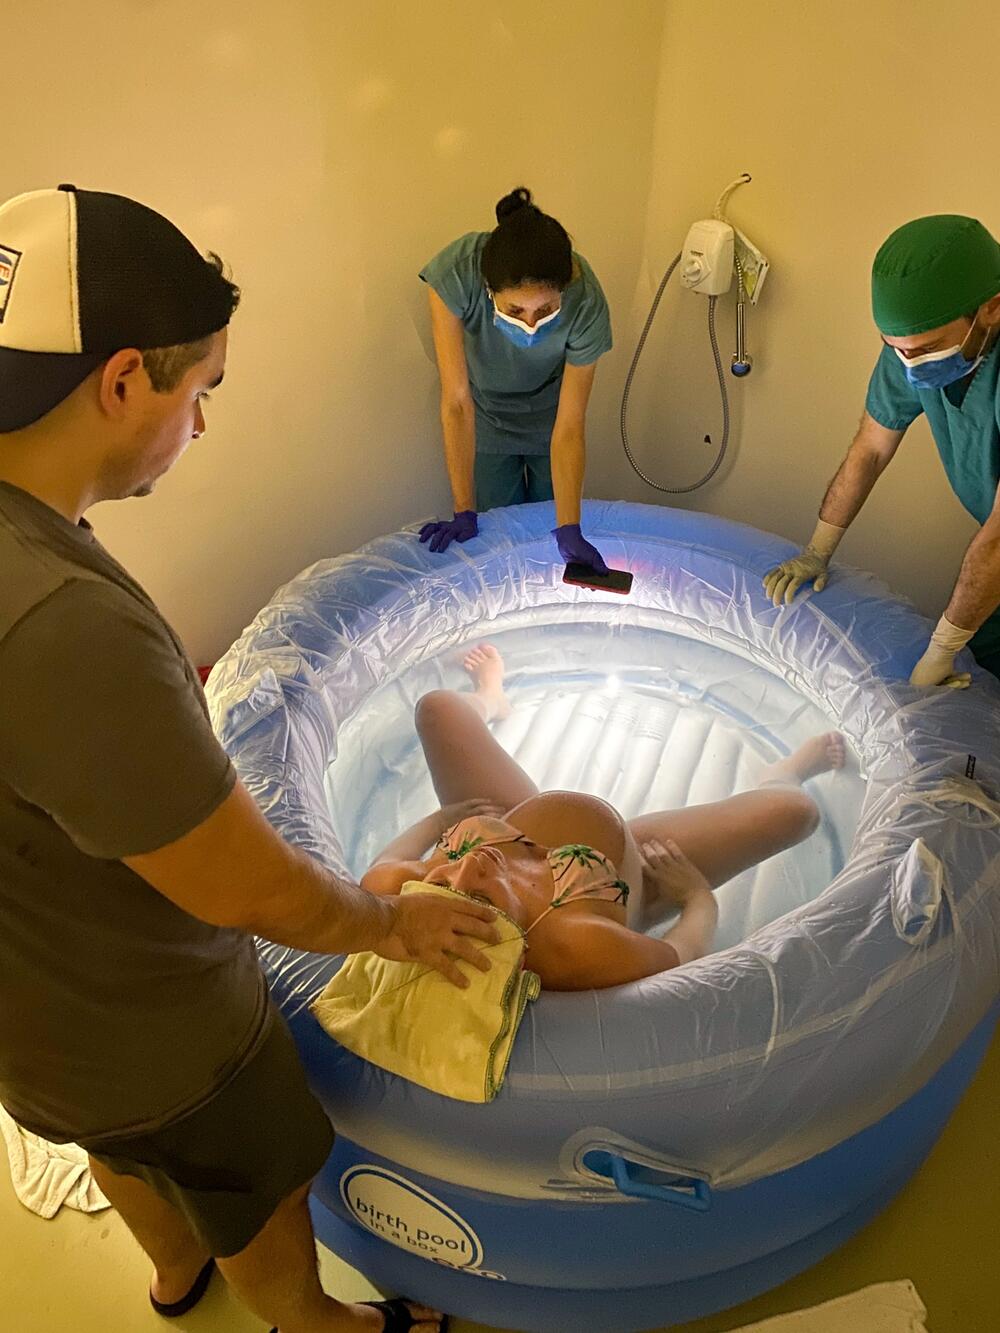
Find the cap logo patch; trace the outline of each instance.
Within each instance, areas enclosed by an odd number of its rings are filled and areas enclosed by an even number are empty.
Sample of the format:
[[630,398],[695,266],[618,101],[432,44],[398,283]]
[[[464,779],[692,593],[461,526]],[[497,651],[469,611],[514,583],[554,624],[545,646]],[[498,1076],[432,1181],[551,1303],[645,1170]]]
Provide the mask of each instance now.
[[0,324],[4,320],[14,278],[22,253],[6,246],[0,245]]

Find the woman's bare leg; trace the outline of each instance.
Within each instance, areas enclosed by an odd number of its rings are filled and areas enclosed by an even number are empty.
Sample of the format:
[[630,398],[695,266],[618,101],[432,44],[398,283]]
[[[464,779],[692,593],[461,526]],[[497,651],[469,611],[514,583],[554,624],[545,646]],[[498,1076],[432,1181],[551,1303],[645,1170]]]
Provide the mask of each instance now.
[[842,767],[846,753],[842,734],[832,731],[810,739],[791,756],[765,768],[758,789],[717,802],[674,811],[654,812],[629,821],[629,827],[639,845],[648,840],[673,839],[716,888],[742,871],[805,839],[818,826],[818,808],[800,784],[822,772]]
[[494,800],[508,810],[537,793],[538,788],[492,736],[487,723],[509,713],[509,703],[503,689],[504,668],[501,654],[490,644],[474,648],[463,662],[475,685],[473,693],[463,694],[449,690],[433,690],[418,701],[415,712],[416,727],[439,801],[443,805],[476,798]]

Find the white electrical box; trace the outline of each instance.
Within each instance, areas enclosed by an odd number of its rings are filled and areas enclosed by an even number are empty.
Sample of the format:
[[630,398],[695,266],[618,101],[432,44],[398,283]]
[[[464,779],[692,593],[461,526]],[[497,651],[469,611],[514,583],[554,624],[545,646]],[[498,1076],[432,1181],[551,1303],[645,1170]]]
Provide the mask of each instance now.
[[680,281],[687,289],[711,296],[718,296],[728,291],[731,285],[734,266],[734,230],[730,224],[716,219],[705,219],[692,224],[683,247],[680,263]]

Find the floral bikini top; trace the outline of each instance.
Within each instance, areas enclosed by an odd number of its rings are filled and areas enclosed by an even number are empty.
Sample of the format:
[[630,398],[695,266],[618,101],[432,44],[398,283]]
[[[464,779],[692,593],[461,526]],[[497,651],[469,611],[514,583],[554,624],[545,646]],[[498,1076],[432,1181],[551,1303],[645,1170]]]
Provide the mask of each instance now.
[[[583,899],[596,899],[623,905],[627,903],[630,886],[618,876],[614,866],[600,851],[583,844],[567,844],[559,847],[548,849],[546,855],[553,879],[553,895],[551,903],[527,929],[526,933],[552,911],[569,903]],[[517,843],[537,845],[523,833],[502,819],[486,816],[474,816],[461,821],[443,833],[436,847],[451,861],[459,860],[477,847]]]

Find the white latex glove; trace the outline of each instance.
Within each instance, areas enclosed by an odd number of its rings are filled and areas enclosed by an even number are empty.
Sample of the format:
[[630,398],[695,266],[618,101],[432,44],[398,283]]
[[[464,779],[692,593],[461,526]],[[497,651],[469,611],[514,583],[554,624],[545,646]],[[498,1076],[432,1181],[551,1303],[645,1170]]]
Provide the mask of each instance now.
[[768,596],[776,606],[790,603],[804,583],[812,582],[816,592],[821,592],[827,583],[829,562],[846,529],[826,522],[820,519],[809,543],[797,556],[790,558],[768,572],[764,577],[763,586]]
[[953,625],[942,615],[932,635],[927,648],[911,672],[910,683],[915,686],[924,687],[941,685],[950,688],[967,688],[971,683],[971,674],[967,672],[953,673],[954,656],[971,640],[975,631],[962,629]]

